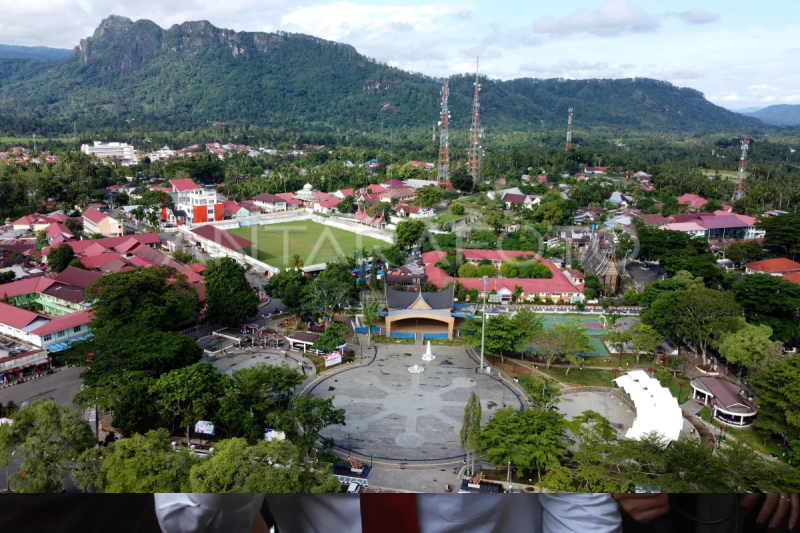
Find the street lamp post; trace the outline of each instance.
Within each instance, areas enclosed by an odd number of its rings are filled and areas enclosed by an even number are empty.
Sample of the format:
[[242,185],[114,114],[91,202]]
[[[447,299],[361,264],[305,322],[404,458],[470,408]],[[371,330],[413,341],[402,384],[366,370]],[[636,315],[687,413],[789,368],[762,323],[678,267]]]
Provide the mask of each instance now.
[[510,484],[511,465],[511,462],[509,459],[508,463],[507,478],[507,484]]
[[487,289],[487,285],[489,281],[489,277],[485,275],[482,279],[484,288],[483,295],[482,327],[481,348],[481,357],[480,366],[482,372],[484,368],[485,336],[486,311]]

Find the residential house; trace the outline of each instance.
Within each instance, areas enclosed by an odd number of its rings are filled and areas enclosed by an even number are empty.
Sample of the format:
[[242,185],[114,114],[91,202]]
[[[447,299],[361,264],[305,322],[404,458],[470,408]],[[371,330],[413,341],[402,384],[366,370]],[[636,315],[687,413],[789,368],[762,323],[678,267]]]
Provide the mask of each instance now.
[[696,233],[699,229],[693,226],[677,226],[676,224],[692,223],[704,229],[704,236],[709,239],[757,239],[765,236],[764,230],[756,229],[757,218],[721,211],[716,211],[713,213],[677,214],[670,217],[673,223],[662,227],[662,229],[691,232]]
[[745,264],[746,274],[767,274],[780,277],[790,274],[800,274],[800,264],[787,258],[775,258]]
[[263,211],[269,213],[274,212],[287,211],[287,206],[286,201],[282,198],[276,195],[267,193],[261,193],[252,199],[255,205],[261,207]]
[[71,230],[63,224],[55,222],[46,227],[46,232],[49,244],[53,247],[55,239],[58,239],[58,244],[70,239],[75,238]]
[[436,213],[435,209],[405,204],[401,202],[392,208],[397,217],[406,217],[412,219],[429,219],[435,217]]
[[101,234],[105,237],[116,237],[124,235],[124,228],[122,222],[94,208],[90,208],[84,212],[82,216],[83,220],[84,232],[86,235]]
[[37,232],[48,229],[46,228],[54,222],[60,222],[45,215],[27,215],[15,220],[12,224],[14,230],[31,231]]
[[234,201],[223,202],[225,213],[225,218],[235,219],[249,217],[251,212],[243,206]]
[[84,310],[52,318],[7,304],[0,302],[0,334],[16,339],[40,348],[47,348],[53,345],[85,337],[89,332],[89,324],[92,318],[90,311]]
[[696,195],[687,193],[677,198],[677,202],[681,205],[684,205],[693,210],[699,210],[708,203],[708,200]]
[[331,199],[320,200],[314,203],[313,207],[313,211],[317,213],[328,214],[333,214],[338,213],[337,206],[343,201],[340,199],[335,197]]

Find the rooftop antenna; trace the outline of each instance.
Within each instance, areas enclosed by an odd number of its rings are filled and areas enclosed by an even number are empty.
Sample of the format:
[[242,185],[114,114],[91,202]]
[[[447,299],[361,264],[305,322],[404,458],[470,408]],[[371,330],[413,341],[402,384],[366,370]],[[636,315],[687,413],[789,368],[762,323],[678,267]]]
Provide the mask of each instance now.
[[469,172],[473,179],[473,184],[481,179],[481,169],[483,150],[481,143],[483,136],[483,131],[480,126],[480,106],[479,95],[481,88],[479,81],[479,57],[476,64],[476,78],[474,86],[474,99],[473,106],[468,168]]
[[568,152],[571,148],[572,144],[572,135],[573,113],[573,108],[569,108],[568,124],[567,135],[566,148]]
[[439,157],[437,178],[439,187],[446,187],[450,177],[449,142],[449,121],[450,117],[449,108],[449,83],[445,81],[442,88],[441,119],[439,122],[440,132],[440,140]]
[[741,200],[745,194],[745,186],[747,162],[747,156],[749,148],[749,139],[747,135],[745,135],[742,145],[742,152],[738,174],[738,181],[737,188],[733,196],[733,201]]

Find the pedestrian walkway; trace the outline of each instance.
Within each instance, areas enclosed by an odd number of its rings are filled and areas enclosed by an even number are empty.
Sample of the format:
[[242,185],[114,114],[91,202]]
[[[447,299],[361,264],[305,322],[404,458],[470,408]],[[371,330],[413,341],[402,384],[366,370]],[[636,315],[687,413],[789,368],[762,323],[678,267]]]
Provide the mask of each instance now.
[[690,400],[681,405],[682,410],[687,413],[691,415],[697,415],[705,407],[704,405],[692,400]]

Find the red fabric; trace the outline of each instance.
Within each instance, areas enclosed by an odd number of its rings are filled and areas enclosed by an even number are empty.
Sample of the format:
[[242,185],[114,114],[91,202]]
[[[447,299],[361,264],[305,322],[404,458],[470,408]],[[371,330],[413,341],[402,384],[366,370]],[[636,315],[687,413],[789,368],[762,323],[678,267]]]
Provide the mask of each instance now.
[[387,494],[361,494],[362,533],[419,533],[420,529],[417,514],[416,495],[407,493]]

